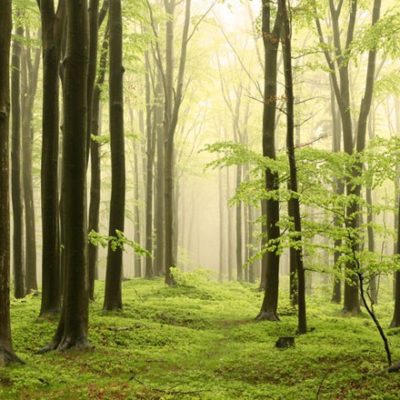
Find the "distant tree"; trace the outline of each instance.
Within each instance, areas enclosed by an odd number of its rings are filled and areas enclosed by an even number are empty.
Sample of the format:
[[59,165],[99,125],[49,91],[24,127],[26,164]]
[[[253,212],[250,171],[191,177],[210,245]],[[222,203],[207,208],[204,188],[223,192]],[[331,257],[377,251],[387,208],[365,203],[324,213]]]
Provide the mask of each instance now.
[[12,24],[11,0],[3,0],[0,9],[0,121],[0,230],[0,367],[18,360],[13,350],[11,335],[10,314],[10,211],[9,196],[10,192],[9,183],[10,178],[9,163],[9,130],[10,108],[9,68],[10,54],[10,47]]
[[[109,81],[110,125],[112,176],[112,182],[110,212],[109,229],[110,236],[115,235],[117,230],[124,232],[125,202],[125,167],[123,97],[123,77],[124,69],[122,63],[122,19],[121,0],[110,0],[109,11],[110,34],[109,49],[109,60],[110,64]],[[121,247],[113,250],[110,244],[108,248],[107,262],[105,296],[103,309],[109,311],[122,309],[122,296],[121,289],[123,253]]]

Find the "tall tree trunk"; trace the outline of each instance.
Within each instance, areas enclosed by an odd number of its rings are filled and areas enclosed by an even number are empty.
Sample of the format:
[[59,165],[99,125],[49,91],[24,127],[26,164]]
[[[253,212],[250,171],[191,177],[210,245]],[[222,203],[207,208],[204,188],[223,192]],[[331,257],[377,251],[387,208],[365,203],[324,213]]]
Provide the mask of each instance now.
[[[329,6],[332,23],[335,58],[331,56],[325,42],[321,24],[317,16],[316,21],[320,42],[324,47],[325,58],[330,69],[330,75],[341,117],[344,142],[344,151],[350,155],[356,150],[361,153],[365,148],[366,136],[366,127],[371,106],[375,76],[376,49],[370,49],[368,57],[366,83],[360,107],[357,129],[353,129],[353,125],[351,112],[349,68],[347,53],[353,41],[357,15],[358,1],[352,1],[350,8],[345,47],[342,49],[340,20],[341,6],[335,7],[334,2],[330,1]],[[346,266],[347,279],[345,283],[344,298],[344,312],[352,314],[360,314],[360,305],[358,287],[358,277],[356,271],[357,265],[352,259]],[[346,192],[348,196],[353,196],[355,200],[346,207],[346,224],[347,228],[357,232],[359,228],[359,203],[357,199],[361,197],[361,185],[354,185],[350,178],[346,183]],[[380,17],[381,0],[374,0],[372,16],[372,26],[376,24]],[[358,178],[362,165],[353,165],[350,172],[353,178]],[[352,250],[356,252],[360,249],[356,240],[352,245]],[[357,138],[353,137],[353,132],[357,132]],[[336,73],[338,69],[339,79]]]
[[[110,211],[109,236],[115,236],[117,230],[124,232],[125,200],[125,164],[124,141],[123,96],[123,73],[124,71],[122,63],[122,21],[121,0],[110,0],[109,10],[110,32],[110,50],[109,54],[110,66],[109,88],[110,118],[111,154],[112,172],[112,182]],[[110,243],[108,249],[104,310],[110,311],[122,309],[122,300],[121,285],[123,265],[123,252],[121,248],[117,249],[113,251]]]
[[225,251],[225,235],[224,212],[224,200],[223,191],[222,172],[223,171],[219,170],[218,175],[218,188],[219,198],[218,196],[219,204],[219,253],[218,280],[223,283],[224,275]]
[[162,275],[165,270],[165,247],[164,243],[165,233],[165,217],[164,194],[165,181],[164,172],[164,138],[162,108],[162,91],[161,78],[158,77],[155,93],[155,114],[157,122],[155,128],[157,133],[156,142],[157,159],[156,168],[156,185],[155,208],[155,232],[156,238],[155,261],[155,274],[159,276]]
[[174,285],[174,280],[171,271],[172,267],[176,266],[176,260],[174,257],[174,243],[175,237],[174,226],[174,221],[177,216],[174,210],[174,180],[175,176],[174,169],[174,141],[178,120],[180,108],[183,98],[183,88],[186,65],[188,39],[189,35],[191,0],[186,0],[185,5],[185,13],[178,73],[176,91],[172,108],[170,97],[172,98],[173,68],[173,22],[175,6],[175,0],[169,1],[165,0],[166,10],[169,17],[167,21],[167,27],[166,74],[165,113],[166,126],[165,149],[165,235],[165,271],[166,269],[165,282],[169,285]]
[[[280,235],[279,222],[279,200],[275,197],[279,188],[279,177],[277,172],[270,169],[265,170],[265,188],[270,197],[262,201],[264,205],[262,209],[265,220],[262,227],[263,234],[269,248],[263,256],[265,291],[264,298],[258,318],[273,321],[279,320],[277,311],[278,305],[279,281],[279,254],[276,248],[271,249],[271,246],[277,247]],[[277,13],[273,27],[271,31],[271,4],[270,0],[262,0],[262,32],[264,44],[265,56],[264,87],[263,116],[263,155],[273,160],[276,160],[275,139],[275,124],[277,88],[277,57],[281,27],[281,17],[279,12]]]
[[[139,158],[138,154],[139,152],[140,146],[137,145],[137,139],[135,138],[133,139],[134,165],[134,239],[136,243],[141,243],[141,224],[140,201],[140,183]],[[142,257],[138,254],[134,253],[134,276],[139,279],[142,275]],[[130,106],[129,111],[130,119],[131,131],[134,132],[134,123],[133,110]],[[144,127],[143,116],[141,111],[139,117],[140,125],[140,129],[143,133]]]
[[[227,201],[227,226],[228,258],[228,280],[231,281],[233,280],[233,245],[232,247],[233,239],[233,226],[232,228],[233,211]],[[227,181],[227,200],[229,201],[231,195],[231,191],[230,189],[231,185],[230,176],[230,171],[228,166],[226,175]]]
[[286,0],[278,0],[278,13],[281,9],[283,23],[282,36],[281,38],[283,51],[286,99],[287,107],[286,111],[287,119],[287,151],[289,163],[290,183],[289,188],[291,192],[291,197],[289,201],[292,205],[288,208],[292,212],[290,216],[293,220],[297,243],[295,249],[298,291],[297,295],[298,303],[298,333],[303,334],[307,332],[306,304],[305,281],[305,276],[303,260],[302,230],[298,184],[296,159],[295,150],[294,125],[294,104],[293,81],[292,56],[291,45],[291,24],[289,14],[287,8]]
[[[100,207],[101,193],[101,167],[100,144],[97,140],[90,140],[91,179],[88,228],[89,233],[92,231],[99,232]],[[107,23],[105,34],[103,41],[99,65],[99,71],[93,94],[90,129],[92,137],[99,137],[101,134],[101,95],[107,69],[109,24]],[[89,298],[94,301],[94,295],[95,281],[98,277],[98,247],[89,243],[88,248],[89,287]]]
[[[32,154],[33,132],[32,121],[33,123],[33,109],[37,86],[41,51],[39,47],[35,50],[33,60],[31,54],[31,50],[27,45],[23,53],[21,70],[22,74],[22,83],[21,87],[22,93],[21,103],[22,113],[22,151],[23,157],[22,161],[23,169],[23,185],[25,218],[25,264],[26,268],[25,283],[27,293],[33,290],[37,290],[36,261],[36,243],[35,220],[35,214],[32,171]],[[26,28],[26,39],[31,40],[29,30]]]
[[42,137],[41,178],[42,240],[42,295],[40,315],[58,312],[60,308],[60,300],[61,296],[60,285],[59,200],[58,175],[59,137],[59,68],[61,49],[61,40],[64,26],[65,0],[59,0],[57,12],[55,12],[53,0],[41,0],[40,4],[42,31],[43,77]]
[[87,1],[83,0],[78,3],[73,0],[67,0],[67,43],[64,76],[64,111],[62,184],[64,232],[64,256],[63,305],[57,330],[52,342],[42,351],[55,349],[62,350],[73,348],[87,348],[89,298],[87,252],[86,160],[87,145],[86,136],[87,122],[87,85],[89,41]]
[[152,255],[146,257],[146,263],[145,278],[151,278],[154,276],[153,263],[153,197],[153,173],[155,150],[155,140],[156,128],[152,122],[153,115],[151,101],[150,72],[150,65],[148,53],[146,53],[145,58],[146,74],[145,81],[146,103],[146,153],[147,157],[146,174],[146,228],[145,226],[146,234],[146,250]]
[[[333,152],[341,152],[341,143],[342,139],[341,135],[340,118],[340,114],[336,108],[335,97],[331,80],[331,104],[332,126],[332,148]],[[342,283],[340,278],[334,275],[334,280],[332,297],[331,301],[334,303],[340,304],[342,300]],[[335,239],[334,244],[335,251],[334,252],[334,268],[340,272],[341,268],[339,261],[341,254],[339,250],[342,244],[342,240],[340,239]],[[345,188],[342,180],[336,180],[334,186],[334,190],[338,196],[343,196]],[[334,225],[339,228],[343,228],[342,224],[337,216],[334,216]]]
[[[252,259],[254,257],[255,253],[254,246],[255,248],[254,237],[254,218],[255,220],[254,212],[254,208],[251,204],[248,207],[248,226],[249,248],[249,252],[248,250],[249,259]],[[255,283],[257,278],[256,267],[255,263],[253,261],[249,266],[249,282],[251,283]]]
[[[242,202],[238,201],[235,208],[236,210],[236,217],[235,221],[236,233],[236,261],[237,281],[243,281],[243,246],[242,223]],[[238,191],[240,187],[242,178],[242,166],[237,164],[236,171],[236,190]]]
[[17,37],[13,39],[12,52],[11,96],[12,126],[11,161],[12,176],[11,174],[12,190],[13,230],[13,260],[14,282],[14,294],[16,298],[22,298],[26,295],[25,288],[25,271],[23,247],[24,240],[23,217],[22,188],[21,153],[21,97],[20,93],[21,85],[21,52],[22,48],[20,42],[23,36],[24,31],[22,26],[18,26],[15,33]]
[[12,24],[11,0],[4,0],[0,9],[0,218],[1,222],[0,227],[0,367],[17,360],[13,350],[11,335],[10,312],[10,210],[9,197],[10,193],[9,182],[10,177],[9,164],[9,130],[10,108],[9,67],[11,34]]

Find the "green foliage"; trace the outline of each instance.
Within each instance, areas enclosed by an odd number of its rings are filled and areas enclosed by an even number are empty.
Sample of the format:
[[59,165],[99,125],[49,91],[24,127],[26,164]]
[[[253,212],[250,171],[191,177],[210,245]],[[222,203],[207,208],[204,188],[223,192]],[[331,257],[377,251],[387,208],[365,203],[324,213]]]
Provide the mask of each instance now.
[[[296,348],[284,351],[276,350],[274,345],[278,337],[295,335],[297,317],[289,305],[288,282],[283,278],[279,312],[284,317],[280,323],[258,322],[254,320],[263,295],[255,286],[233,282],[224,284],[203,280],[197,283],[188,277],[190,287],[165,287],[162,280],[135,280],[124,282],[124,311],[114,314],[104,314],[101,307],[104,284],[98,281],[96,288],[96,300],[90,304],[90,339],[95,351],[55,353],[40,355],[34,353],[50,340],[57,324],[57,319],[38,319],[40,296],[32,295],[23,300],[12,300],[14,346],[26,365],[0,370],[0,399],[5,400],[27,399],[34,400],[140,399],[147,400],[187,399],[216,400],[246,399],[251,400],[305,400],[314,399],[321,384],[321,400],[338,398],[358,400],[372,399],[393,400],[398,399],[399,375],[382,373],[384,362],[380,341],[367,317],[347,318],[341,316],[337,305],[330,304],[327,286],[314,292],[308,301],[313,332],[296,338]],[[391,282],[384,282],[381,286],[380,304],[375,308],[385,327],[389,324],[392,305],[388,287]],[[400,337],[394,329],[389,337],[397,360],[400,356]]]
[[124,233],[119,230],[115,230],[115,236],[110,236],[104,235],[92,230],[88,235],[89,242],[95,246],[99,246],[106,247],[110,244],[112,251],[116,251],[118,249],[124,250],[125,246],[131,247],[136,254],[141,256],[152,257],[151,253],[145,249],[139,244],[127,238]]
[[[216,159],[208,164],[209,169],[240,164],[250,165],[250,173],[247,180],[241,183],[230,203],[242,202],[256,206],[261,204],[262,199],[274,198],[284,204],[296,196],[301,201],[303,229],[301,242],[285,207],[281,207],[280,223],[281,235],[280,240],[268,241],[263,249],[257,251],[254,258],[260,257],[267,251],[275,251],[281,254],[288,248],[298,248],[301,244],[307,256],[306,269],[338,274],[343,278],[340,267],[353,265],[357,261],[366,279],[377,273],[388,273],[399,269],[399,261],[397,256],[383,254],[379,249],[376,253],[368,251],[365,241],[367,229],[373,227],[376,238],[384,243],[394,239],[394,232],[386,227],[367,220],[366,213],[372,213],[376,218],[385,211],[393,211],[394,205],[383,199],[384,203],[374,202],[372,207],[368,205],[362,191],[360,196],[354,194],[338,193],[336,189],[339,183],[373,189],[377,189],[397,178],[397,166],[400,162],[400,140],[396,138],[388,139],[377,138],[371,141],[364,152],[351,154],[337,153],[309,148],[296,149],[299,185],[299,194],[293,193],[288,188],[288,166],[287,157],[283,152],[279,153],[276,160],[266,158],[242,145],[230,142],[220,142],[207,146],[205,150],[216,155]],[[281,184],[279,190],[266,192],[263,175],[267,168],[279,174]],[[340,254],[336,266],[327,266],[322,260],[321,253]],[[357,229],[351,228],[351,219],[361,217],[361,223]],[[346,210],[352,206],[356,207],[356,213],[348,215]],[[315,211],[313,218],[307,212],[308,208]],[[361,249],[354,254],[353,249],[355,244]],[[340,246],[334,246],[337,240],[341,241]]]

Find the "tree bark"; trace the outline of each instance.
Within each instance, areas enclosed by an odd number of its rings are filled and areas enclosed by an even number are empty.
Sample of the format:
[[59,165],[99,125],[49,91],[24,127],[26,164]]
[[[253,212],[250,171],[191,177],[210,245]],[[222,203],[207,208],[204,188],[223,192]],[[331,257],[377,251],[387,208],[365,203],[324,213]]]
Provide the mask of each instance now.
[[[25,253],[26,257],[25,262],[26,269],[25,280],[25,285],[27,293],[33,290],[37,290],[36,261],[36,243],[35,220],[35,214],[32,171],[32,156],[33,130],[32,124],[33,120],[33,110],[37,87],[41,50],[37,48],[32,59],[30,46],[26,46],[23,51],[22,64],[22,84],[21,88],[22,92],[21,104],[22,110],[22,151],[23,157],[22,161],[23,169],[23,185],[25,218]],[[30,41],[30,34],[28,29],[26,29],[26,38]]]
[[17,26],[15,33],[16,37],[13,41],[12,50],[11,96],[12,125],[11,160],[11,167],[12,173],[11,177],[12,191],[13,229],[13,260],[14,282],[14,294],[16,298],[22,298],[26,295],[25,286],[25,271],[23,245],[24,241],[23,216],[22,187],[21,154],[21,55],[22,47],[20,41],[24,34],[23,26]]
[[293,220],[297,243],[295,247],[295,254],[298,290],[297,296],[298,304],[298,333],[303,334],[307,332],[306,304],[305,281],[305,276],[303,260],[302,229],[299,197],[297,171],[294,136],[294,104],[293,81],[292,56],[291,45],[291,24],[289,14],[287,8],[286,0],[278,0],[279,8],[282,14],[283,27],[281,37],[283,53],[285,82],[287,126],[287,151],[289,162],[289,169],[290,175],[289,182],[289,188],[291,192],[291,197],[289,201],[291,205],[288,209],[293,212],[290,216]]
[[66,57],[64,63],[64,114],[62,176],[62,187],[63,205],[62,209],[64,225],[63,229],[64,241],[63,302],[59,323],[53,341],[43,351],[56,349],[65,350],[72,348],[88,348],[88,316],[89,300],[87,248],[86,160],[87,144],[86,138],[87,122],[87,85],[89,42],[87,1],[83,0],[79,2],[72,0],[66,0],[67,18],[67,38]]
[[154,115],[154,124],[152,123],[153,113],[151,102],[150,68],[149,56],[147,52],[145,55],[145,62],[146,74],[145,78],[146,114],[146,153],[147,157],[146,174],[146,224],[145,228],[146,232],[146,250],[152,255],[146,257],[146,264],[145,277],[150,278],[154,277],[153,260],[152,256],[153,252],[153,180],[154,176],[153,174],[155,151],[155,136],[156,132],[155,121],[156,117]]
[[165,271],[165,215],[164,192],[165,185],[164,168],[165,159],[164,154],[164,133],[162,124],[163,119],[162,114],[162,90],[161,79],[159,76],[155,92],[155,113],[157,122],[155,128],[157,133],[156,142],[157,161],[156,166],[156,185],[155,208],[155,232],[156,238],[155,261],[155,274],[160,277]]
[[[99,228],[101,189],[101,166],[100,143],[92,139],[90,142],[91,178],[88,228],[89,232],[93,231],[98,232]],[[91,119],[90,123],[92,136],[97,137],[101,134],[101,116],[100,107],[102,88],[104,83],[107,66],[109,25],[107,25],[103,41],[99,65],[99,73],[95,85],[93,97]],[[89,243],[88,248],[89,287],[89,295],[91,300],[94,300],[94,295],[95,281],[98,277],[98,247]]]
[[[262,208],[264,220],[262,227],[263,237],[268,242],[263,244],[269,246],[266,252],[263,256],[263,262],[265,290],[264,298],[258,318],[273,321],[279,321],[277,310],[278,306],[279,280],[279,255],[276,248],[280,237],[279,220],[279,201],[277,198],[277,192],[279,188],[279,177],[277,172],[268,168],[265,172],[265,188],[269,198],[262,200]],[[271,31],[271,4],[270,0],[262,0],[262,31],[265,54],[263,121],[263,156],[274,160],[276,159],[275,138],[275,119],[277,103],[277,57],[281,28],[281,17],[279,12],[277,13],[273,27]]]
[[59,229],[59,187],[58,176],[59,170],[58,166],[59,146],[59,66],[61,54],[61,44],[64,24],[65,0],[60,0],[56,13],[53,0],[40,0],[40,5],[42,32],[43,76],[42,138],[41,179],[42,240],[42,297],[40,315],[59,312],[61,295],[60,286],[60,252]]
[[10,109],[9,65],[10,57],[10,48],[12,21],[11,0],[4,0],[0,9],[0,218],[1,222],[0,227],[0,367],[18,360],[13,350],[11,335],[10,312],[10,206],[9,199],[10,191],[9,182],[10,178],[9,163],[9,131]]
[[[110,48],[109,52],[110,68],[109,87],[110,117],[111,154],[112,172],[112,182],[110,211],[109,236],[116,236],[116,230],[124,232],[125,200],[125,164],[124,141],[123,93],[123,75],[124,71],[122,63],[122,21],[121,0],[110,0],[109,12],[110,30]],[[103,309],[109,311],[122,309],[122,301],[121,284],[123,268],[123,250],[120,248],[113,251],[109,243],[107,259],[106,284],[104,304]]]
[[165,279],[166,284],[171,285],[175,283],[170,269],[176,265],[176,260],[174,257],[174,243],[175,237],[174,226],[174,221],[177,216],[174,210],[174,180],[175,176],[174,171],[174,141],[180,108],[183,98],[183,88],[186,65],[188,39],[190,22],[191,0],[186,0],[185,7],[185,13],[178,73],[176,88],[175,98],[172,106],[170,99],[173,93],[171,83],[173,83],[173,22],[175,6],[175,0],[169,1],[165,0],[166,7],[166,11],[169,17],[167,21],[166,32],[167,30],[166,70],[165,117],[166,123],[165,152],[165,200],[165,268],[166,272]]

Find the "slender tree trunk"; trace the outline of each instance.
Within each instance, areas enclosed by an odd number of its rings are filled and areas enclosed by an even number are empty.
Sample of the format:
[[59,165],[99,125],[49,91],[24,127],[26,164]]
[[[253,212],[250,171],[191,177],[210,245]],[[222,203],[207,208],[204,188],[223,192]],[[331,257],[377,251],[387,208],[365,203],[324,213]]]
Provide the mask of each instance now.
[[222,172],[220,169],[218,174],[219,206],[219,259],[218,278],[220,282],[223,282],[224,276],[225,250],[225,235],[224,212],[224,200],[223,191]]
[[282,37],[281,36],[283,52],[285,83],[285,88],[287,108],[287,152],[289,161],[290,183],[291,198],[290,199],[291,206],[289,209],[294,213],[289,216],[293,218],[294,225],[294,229],[298,243],[295,248],[297,277],[298,282],[298,333],[303,334],[307,332],[306,304],[305,281],[305,276],[303,260],[302,230],[301,219],[297,172],[294,137],[294,104],[293,81],[292,56],[291,45],[291,24],[289,14],[287,8],[286,0],[279,0],[279,9],[281,9],[283,22]]
[[12,189],[13,230],[13,260],[14,282],[14,294],[16,298],[22,298],[26,295],[25,286],[25,271],[23,247],[24,240],[23,217],[22,188],[21,153],[21,97],[20,93],[21,85],[21,46],[20,42],[23,36],[24,31],[22,26],[18,26],[15,33],[17,37],[13,40],[12,51],[11,95],[12,127],[11,158],[11,167],[12,173],[11,177]]
[[[100,144],[97,140],[91,140],[90,143],[91,176],[90,197],[89,209],[88,230],[90,233],[92,231],[99,232],[100,207],[101,193],[101,167]],[[99,71],[93,94],[91,116],[90,126],[91,134],[95,139],[101,135],[101,98],[102,88],[104,83],[107,66],[109,25],[107,24],[105,35],[103,40],[99,66]],[[98,247],[89,243],[88,248],[89,287],[89,295],[91,300],[94,300],[95,281],[98,277]]]
[[[279,177],[277,172],[270,169],[265,170],[265,188],[270,197],[263,201],[264,205],[262,209],[265,220],[262,228],[264,239],[269,248],[263,256],[263,260],[265,291],[264,298],[258,318],[273,321],[279,320],[277,311],[278,305],[279,281],[279,254],[276,248],[280,237],[279,220],[279,201],[276,196],[279,188]],[[264,89],[263,116],[263,155],[273,160],[276,160],[275,139],[275,124],[277,88],[277,57],[281,27],[281,17],[278,11],[272,30],[271,29],[271,5],[269,0],[262,0],[262,30],[265,54]]]
[[59,68],[61,49],[61,40],[64,26],[65,0],[60,0],[56,14],[53,0],[41,0],[40,5],[42,30],[43,74],[42,139],[41,178],[42,240],[42,297],[40,315],[58,312],[60,308],[60,300],[61,296],[60,283],[59,201],[58,175],[59,137]]
[[[237,281],[243,281],[243,246],[242,223],[242,206],[241,202],[237,202],[236,207],[236,221],[235,219],[236,227],[236,259]],[[242,166],[238,165],[236,169],[236,190],[238,190],[241,184],[242,174]]]
[[[340,118],[340,113],[337,111],[333,89],[331,84],[331,104],[332,126],[332,148],[333,152],[341,152],[341,143],[342,139],[341,135]],[[340,278],[335,275],[334,276],[334,281],[332,297],[331,301],[334,303],[340,304],[342,300],[342,283]],[[339,250],[342,244],[342,239],[336,239],[334,243],[334,268],[340,272],[341,268],[339,261],[341,254]],[[343,196],[345,188],[342,180],[337,180],[334,185],[334,190],[338,196]],[[334,218],[334,225],[339,228],[343,228],[339,218],[336,215]]]
[[[22,161],[23,167],[23,185],[25,218],[25,253],[26,257],[25,262],[26,269],[25,280],[26,289],[28,293],[33,290],[37,290],[36,261],[36,247],[35,214],[32,171],[32,156],[33,130],[32,124],[33,120],[33,109],[37,86],[41,52],[39,47],[36,49],[32,61],[30,48],[26,46],[23,53],[22,64],[22,84],[21,88],[22,92],[21,104],[22,110],[22,151],[23,157]],[[28,28],[26,32],[27,41],[31,39]]]
[[[110,211],[109,236],[115,236],[117,230],[124,232],[125,200],[125,164],[124,141],[123,94],[123,73],[124,71],[122,63],[122,21],[121,0],[110,0],[109,12],[110,30],[110,50],[109,54],[110,66],[109,89],[110,115],[111,156],[112,168],[112,182]],[[104,310],[110,311],[115,310],[122,309],[122,296],[121,289],[123,253],[122,249],[120,248],[113,251],[110,244],[108,250]]]
[[[233,242],[233,238],[232,215],[233,213],[231,208],[228,203],[227,208],[227,226],[228,232],[227,230],[228,253],[228,280],[231,281],[233,280],[233,248],[232,244]],[[231,194],[230,188],[231,186],[229,168],[228,166],[227,171],[227,176],[226,174],[227,182],[227,200],[229,201]]]
[[52,342],[43,351],[56,349],[61,350],[72,348],[87,348],[89,298],[87,252],[86,172],[87,146],[86,135],[87,123],[87,84],[89,43],[87,0],[82,0],[79,4],[73,0],[67,0],[67,43],[64,76],[64,112],[62,182],[64,232],[64,258],[63,303],[58,327]]
[[186,0],[185,5],[185,12],[179,68],[177,82],[176,93],[174,97],[173,107],[171,107],[171,101],[167,98],[172,96],[173,92],[168,88],[173,82],[173,21],[175,6],[175,0],[170,1],[166,0],[166,11],[169,16],[166,29],[167,33],[167,47],[166,54],[167,61],[166,74],[166,84],[167,90],[165,98],[165,117],[166,123],[165,152],[165,268],[166,272],[165,281],[168,285],[174,285],[174,280],[171,271],[172,267],[176,266],[176,260],[174,257],[174,242],[175,238],[174,225],[174,221],[177,216],[174,210],[174,180],[175,176],[174,169],[174,140],[179,114],[180,108],[183,98],[183,87],[186,64],[190,20],[191,0]]
[[165,187],[164,166],[165,161],[164,156],[164,138],[162,110],[162,90],[161,79],[159,76],[156,87],[155,100],[155,114],[157,123],[155,128],[157,133],[156,144],[157,157],[156,172],[155,220],[156,247],[155,252],[155,271],[156,275],[161,276],[165,271],[165,217],[164,194]]
[[11,0],[3,0],[0,9],[0,218],[1,222],[0,227],[0,366],[4,366],[17,360],[13,350],[11,335],[10,312],[10,208],[9,199],[10,191],[9,182],[10,178],[9,163],[9,130],[10,108],[9,68],[10,54],[10,47],[12,23]]
[[[251,204],[248,208],[248,225],[249,247],[249,259],[253,258],[255,254],[254,248],[255,244],[254,241],[254,218],[255,220],[254,212],[254,208]],[[251,263],[249,266],[249,282],[251,283],[255,283],[257,278],[256,267],[255,263]]]
[[[147,156],[146,189],[146,250],[152,255],[153,253],[153,179],[154,175],[153,174],[155,150],[155,145],[154,145],[156,129],[152,121],[153,113],[152,111],[150,85],[150,64],[147,52],[145,56],[146,74],[145,84],[146,100],[146,136],[147,140],[146,149]],[[153,260],[152,256],[147,256],[146,259],[146,266],[145,277],[150,278],[154,277]]]

